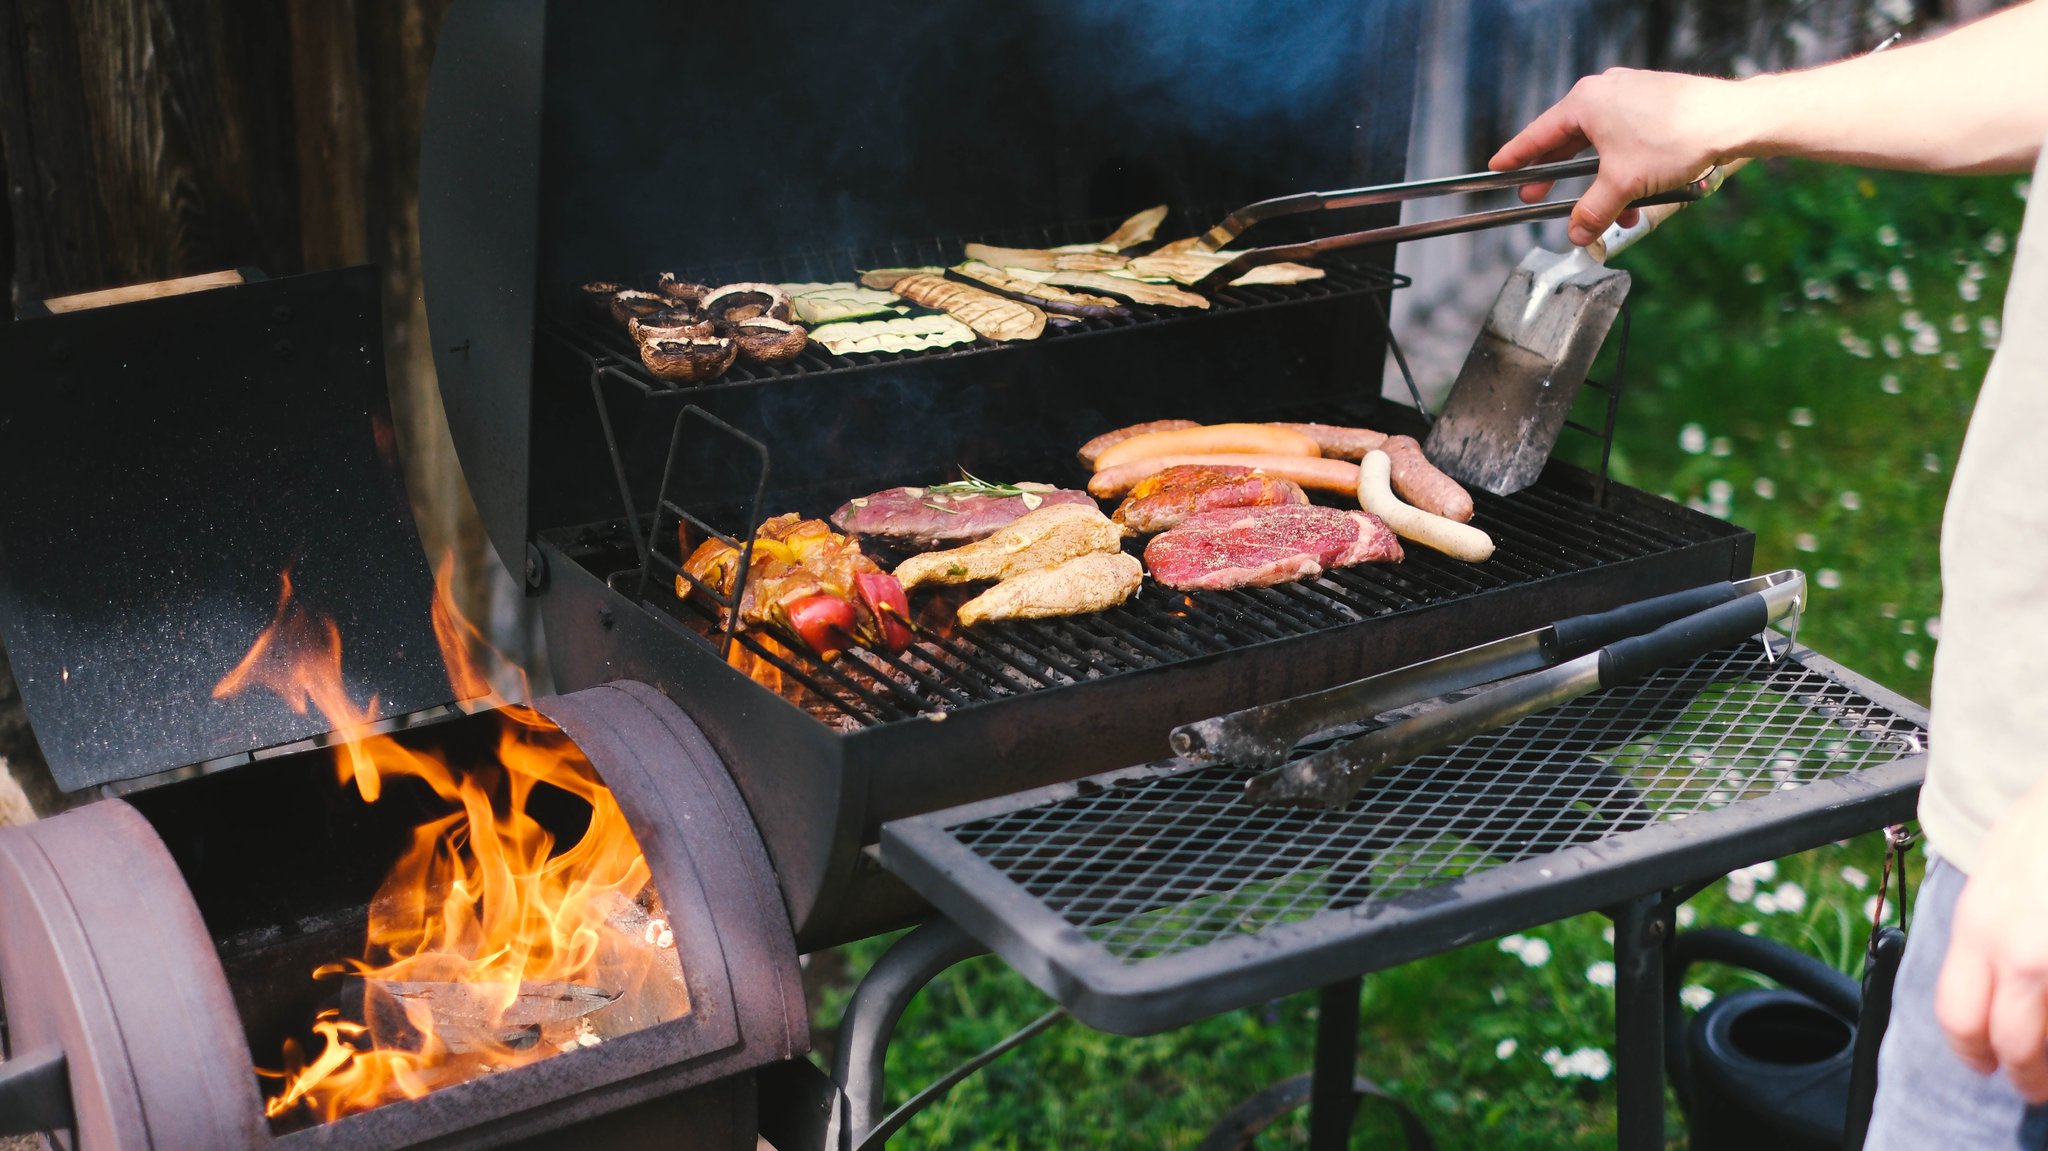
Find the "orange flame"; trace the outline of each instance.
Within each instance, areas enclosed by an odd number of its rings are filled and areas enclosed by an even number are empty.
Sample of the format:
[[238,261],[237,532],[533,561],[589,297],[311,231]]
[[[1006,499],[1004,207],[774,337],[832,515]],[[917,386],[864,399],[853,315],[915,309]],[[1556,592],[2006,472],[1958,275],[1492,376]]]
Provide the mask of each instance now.
[[[265,1106],[273,1120],[305,1112],[326,1121],[497,1070],[515,1067],[688,1013],[689,1003],[672,933],[660,911],[645,858],[618,804],[572,741],[532,708],[506,705],[494,761],[463,766],[370,730],[378,703],[355,704],[343,681],[339,630],[334,622],[295,601],[287,571],[274,621],[214,690],[216,697],[261,685],[302,714],[316,708],[343,738],[336,765],[341,786],[354,783],[364,802],[377,802],[387,779],[413,778],[440,799],[447,812],[421,823],[370,904],[363,957],[321,965],[314,978],[346,976],[363,982],[362,1019],[324,1010],[311,1024],[320,1048],[310,1059],[295,1041],[285,1042],[283,1070],[257,1072],[282,1084]],[[456,694],[502,705],[475,653],[490,646],[452,604],[452,562],[438,571],[433,623]],[[590,807],[588,826],[574,842],[562,843],[527,807],[541,784],[568,793]]]

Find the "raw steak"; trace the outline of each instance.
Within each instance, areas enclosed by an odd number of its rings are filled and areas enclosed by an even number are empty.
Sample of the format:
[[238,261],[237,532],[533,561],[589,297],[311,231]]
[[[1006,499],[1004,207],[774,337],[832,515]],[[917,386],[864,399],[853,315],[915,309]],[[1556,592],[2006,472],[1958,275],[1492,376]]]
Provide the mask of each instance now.
[[1258,587],[1312,578],[1326,570],[1368,562],[1399,562],[1403,554],[1397,538],[1378,518],[1365,512],[1312,505],[1282,505],[1207,511],[1190,516],[1178,526],[1153,538],[1144,551],[1146,567],[1157,582],[1181,590],[1217,590],[1240,587]]
[[1021,484],[1031,496],[995,496],[984,494],[935,494],[923,487],[896,487],[850,501],[832,514],[831,523],[845,534],[873,537],[900,546],[923,549],[953,546],[981,539],[1039,507],[1061,504],[1095,505],[1095,499],[1082,491],[1057,489],[1049,485]]
[[1300,485],[1240,466],[1176,465],[1137,482],[1112,517],[1134,533],[1146,534],[1168,530],[1197,512],[1229,508],[1308,503],[1308,497]]

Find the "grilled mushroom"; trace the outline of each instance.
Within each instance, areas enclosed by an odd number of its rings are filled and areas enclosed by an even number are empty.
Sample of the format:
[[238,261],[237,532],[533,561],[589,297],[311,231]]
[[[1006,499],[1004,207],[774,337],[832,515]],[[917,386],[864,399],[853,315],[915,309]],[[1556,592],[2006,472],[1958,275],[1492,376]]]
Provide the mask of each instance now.
[[645,319],[670,307],[672,303],[664,297],[650,292],[631,289],[618,290],[613,296],[610,305],[611,314],[621,325],[628,325],[635,319]]
[[733,339],[712,336],[678,340],[656,339],[640,344],[640,354],[643,362],[651,372],[664,379],[682,382],[694,382],[715,378],[732,365],[739,349]]
[[807,342],[805,329],[795,324],[764,316],[741,321],[732,327],[732,333],[741,353],[750,359],[767,364],[781,364],[794,360],[803,350]]
[[663,272],[658,276],[657,291],[675,303],[694,309],[702,305],[714,290],[706,285],[679,279],[673,272]]
[[683,308],[665,308],[645,317],[635,317],[628,322],[628,330],[637,342],[643,344],[653,340],[684,340],[717,336],[716,326],[708,315]]
[[581,285],[580,291],[587,303],[598,312],[609,311],[617,294],[627,289],[625,284],[609,281],[593,281]]
[[791,319],[791,304],[786,294],[778,286],[762,283],[736,283],[720,287],[705,298],[702,306],[713,318],[729,325],[764,316],[783,321]]

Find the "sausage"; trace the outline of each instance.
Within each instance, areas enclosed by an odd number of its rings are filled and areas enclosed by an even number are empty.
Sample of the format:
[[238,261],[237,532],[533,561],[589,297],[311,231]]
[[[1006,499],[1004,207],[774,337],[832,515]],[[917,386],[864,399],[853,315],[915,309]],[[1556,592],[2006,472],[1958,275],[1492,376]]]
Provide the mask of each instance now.
[[1474,513],[1474,505],[1470,494],[1455,480],[1435,467],[1426,457],[1419,442],[1408,436],[1390,436],[1380,450],[1389,455],[1393,491],[1405,502],[1419,509],[1461,523],[1469,523]]
[[1320,450],[1313,439],[1301,433],[1261,424],[1227,423],[1140,434],[1116,444],[1099,454],[1095,465],[1098,471],[1147,458],[1167,455],[1239,453],[1280,456],[1320,457]]
[[1410,506],[1397,498],[1390,484],[1392,462],[1387,452],[1374,449],[1366,455],[1359,467],[1357,498],[1363,510],[1380,518],[1397,535],[1466,562],[1483,562],[1492,556],[1495,546],[1490,537],[1480,529]]
[[1077,454],[1081,463],[1093,471],[1097,458],[1109,448],[1132,437],[1153,432],[1185,429],[1201,426],[1196,421],[1180,419],[1164,419],[1135,424],[1098,435],[1084,444]]
[[1180,465],[1233,466],[1252,468],[1274,478],[1288,480],[1306,488],[1353,495],[1358,487],[1358,465],[1348,461],[1289,455],[1237,454],[1212,453],[1167,455],[1137,460],[1099,471],[1088,482],[1090,495],[1105,499],[1122,496],[1141,480],[1166,468]]
[[1382,447],[1389,438],[1386,434],[1366,428],[1340,426],[1315,423],[1273,423],[1268,426],[1292,430],[1308,436],[1317,443],[1323,456],[1336,459],[1359,460],[1368,451]]

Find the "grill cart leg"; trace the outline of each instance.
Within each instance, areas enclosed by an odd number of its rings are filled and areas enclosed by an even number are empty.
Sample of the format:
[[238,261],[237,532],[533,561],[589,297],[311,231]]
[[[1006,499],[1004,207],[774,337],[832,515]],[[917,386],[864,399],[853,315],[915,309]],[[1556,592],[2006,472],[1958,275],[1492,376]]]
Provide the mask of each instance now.
[[1346,1151],[1351,1130],[1359,1099],[1352,1086],[1357,1060],[1362,978],[1355,977],[1323,987],[1319,992],[1315,1056],[1310,1102],[1309,1151]]
[[1665,1146],[1664,1018],[1663,1011],[1664,946],[1670,930],[1671,902],[1660,894],[1650,894],[1609,910],[1614,923],[1615,1001],[1615,1054],[1617,1101],[1617,1146],[1623,1151],[1661,1151]]
[[1312,1072],[1273,1083],[1232,1109],[1212,1127],[1195,1151],[1248,1151],[1257,1135],[1305,1105],[1309,1106],[1309,1151],[1341,1151],[1348,1147],[1360,1100],[1370,1097],[1384,1102],[1402,1124],[1403,1145],[1411,1151],[1435,1151],[1435,1142],[1415,1112],[1374,1082],[1356,1074],[1362,976],[1323,987],[1319,993],[1315,1063]]
[[925,922],[897,941],[862,978],[842,1018],[834,1060],[834,1079],[843,1094],[842,1147],[859,1148],[886,1115],[885,1082],[887,1049],[898,1021],[914,996],[937,975],[960,962],[983,953],[987,950],[948,919],[942,917]]

